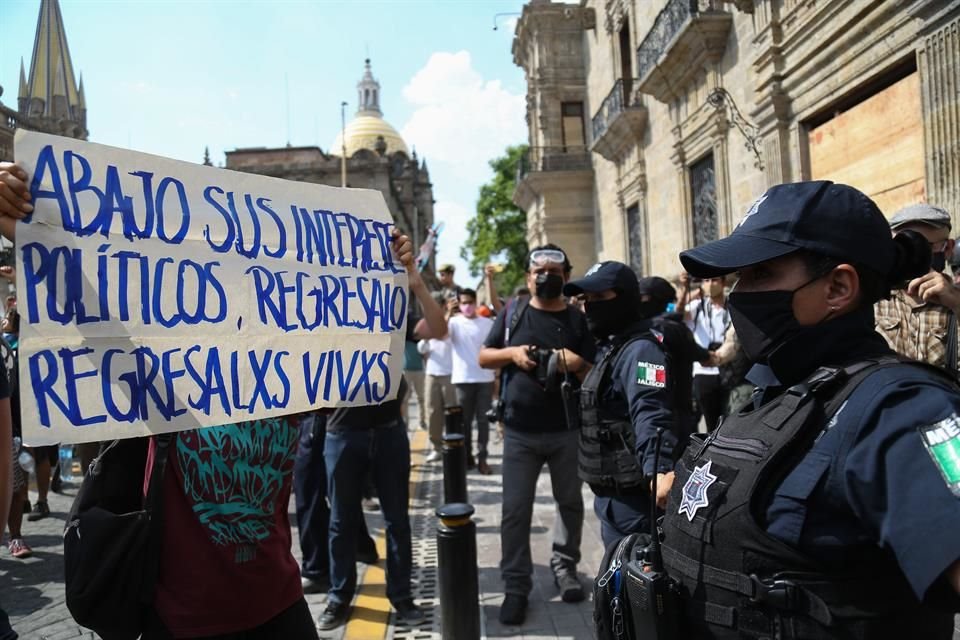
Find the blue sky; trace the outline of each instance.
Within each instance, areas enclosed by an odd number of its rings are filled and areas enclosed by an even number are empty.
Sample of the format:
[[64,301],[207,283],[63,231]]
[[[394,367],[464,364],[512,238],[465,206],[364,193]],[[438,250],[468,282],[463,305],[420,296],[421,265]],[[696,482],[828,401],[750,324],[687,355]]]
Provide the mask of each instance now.
[[[439,261],[458,263],[458,282],[470,282],[458,253],[466,236],[465,225],[474,210],[478,187],[491,176],[487,162],[509,145],[526,141],[524,73],[512,63],[511,44],[516,15],[499,16],[494,32],[494,14],[520,12],[521,0],[394,0],[338,2],[96,1],[60,0],[74,71],[83,75],[91,141],[197,162],[208,145],[214,165],[224,163],[223,151],[248,146],[316,145],[327,151],[340,128],[340,102],[348,101],[348,120],[356,108],[356,88],[368,53],[382,87],[381,104],[385,117],[428,164],[434,186],[435,217],[446,225],[440,239]],[[4,0],[0,14],[0,83],[3,103],[15,108],[21,56],[29,67],[40,0]]]

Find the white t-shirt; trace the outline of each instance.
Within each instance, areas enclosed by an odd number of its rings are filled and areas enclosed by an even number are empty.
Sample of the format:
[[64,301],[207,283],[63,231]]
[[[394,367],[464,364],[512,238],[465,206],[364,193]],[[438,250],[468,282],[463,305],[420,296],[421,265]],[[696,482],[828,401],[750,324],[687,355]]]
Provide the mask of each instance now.
[[[712,343],[719,344],[723,342],[726,330],[730,323],[729,312],[722,306],[716,305],[707,298],[703,298],[688,303],[686,310],[690,317],[686,323],[692,332],[697,344],[706,349]],[[705,367],[694,361],[693,366],[693,375],[718,375],[720,370],[716,367]]]
[[426,375],[437,376],[449,376],[452,372],[452,348],[449,337],[442,339],[429,339],[428,342],[429,349],[425,369]]
[[448,330],[453,350],[453,368],[451,382],[454,384],[494,382],[495,374],[493,370],[481,368],[478,362],[479,353],[488,334],[493,324],[491,319],[479,316],[469,319],[459,314],[448,321]]

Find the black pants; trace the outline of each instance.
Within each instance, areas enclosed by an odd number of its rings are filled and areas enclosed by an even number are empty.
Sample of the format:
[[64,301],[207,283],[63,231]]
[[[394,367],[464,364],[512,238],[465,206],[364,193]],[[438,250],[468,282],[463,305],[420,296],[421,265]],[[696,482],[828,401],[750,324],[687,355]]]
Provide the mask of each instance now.
[[[306,602],[302,597],[296,603],[265,623],[255,628],[239,632],[198,638],[194,640],[273,640],[281,638],[285,640],[318,640],[318,633]],[[159,617],[153,614],[140,640],[175,640],[175,638],[163,624]],[[196,606],[204,606],[198,602]]]
[[725,394],[720,382],[720,375],[695,375],[693,382],[693,390],[699,408],[705,420],[707,431],[711,432],[716,428],[723,413],[725,402]]

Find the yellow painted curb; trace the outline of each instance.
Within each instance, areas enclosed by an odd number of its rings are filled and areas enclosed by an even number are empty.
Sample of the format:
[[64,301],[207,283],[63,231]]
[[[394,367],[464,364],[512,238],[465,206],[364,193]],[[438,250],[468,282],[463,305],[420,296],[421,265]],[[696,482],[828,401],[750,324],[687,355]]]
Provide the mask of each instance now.
[[[385,571],[386,547],[385,530],[376,539],[378,554],[381,559],[377,564],[367,568],[358,586],[358,590],[343,637],[348,640],[381,640],[386,637],[391,608],[390,603],[386,596]],[[422,467],[428,440],[427,431],[419,430],[414,433],[410,444],[412,469],[409,492],[411,503],[416,493],[416,488],[420,481],[423,473]]]

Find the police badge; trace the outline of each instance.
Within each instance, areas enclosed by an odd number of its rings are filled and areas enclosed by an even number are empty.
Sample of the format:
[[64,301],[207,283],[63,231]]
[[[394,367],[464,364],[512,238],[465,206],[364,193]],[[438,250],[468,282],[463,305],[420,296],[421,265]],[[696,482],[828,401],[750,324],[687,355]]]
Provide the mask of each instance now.
[[698,509],[710,505],[707,493],[708,488],[717,480],[717,476],[710,473],[712,461],[707,461],[704,465],[695,468],[682,489],[682,499],[678,514],[685,514],[690,522],[692,522]]

